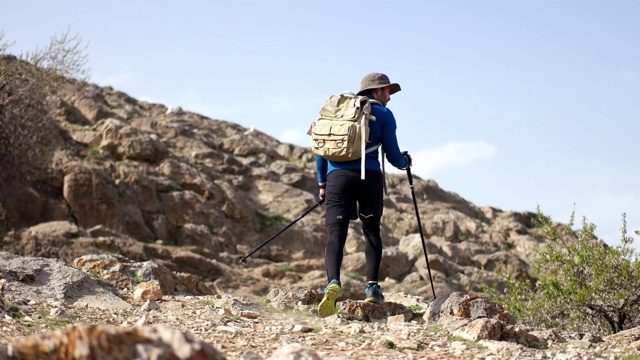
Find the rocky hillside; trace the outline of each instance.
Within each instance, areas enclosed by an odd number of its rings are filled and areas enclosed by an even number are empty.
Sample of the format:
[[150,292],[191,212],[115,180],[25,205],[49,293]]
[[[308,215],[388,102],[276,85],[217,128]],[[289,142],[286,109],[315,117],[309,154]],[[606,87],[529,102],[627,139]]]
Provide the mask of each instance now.
[[[243,339],[240,346],[250,350],[256,335],[277,341],[306,342],[308,332],[325,334],[324,341],[310,345],[317,355],[354,357],[357,352],[341,335],[363,334],[361,344],[384,346],[377,334],[385,331],[392,316],[401,316],[404,328],[395,334],[405,340],[426,336],[430,340],[415,340],[415,350],[451,348],[450,338],[423,333],[440,318],[440,305],[454,293],[471,302],[482,289],[481,281],[501,289],[503,273],[527,279],[529,258],[540,236],[533,223],[534,214],[476,206],[455,193],[440,188],[435,181],[413,178],[435,291],[435,303],[409,186],[405,176],[387,175],[388,190],[383,219],[384,256],[381,270],[383,291],[400,299],[381,310],[363,308],[365,263],[359,222],[352,222],[343,265],[343,311],[330,326],[314,318],[312,305],[326,283],[323,254],[326,238],[321,205],[240,265],[238,261],[318,202],[313,157],[309,149],[279,142],[263,133],[187,111],[138,100],[112,88],[68,80],[45,103],[55,127],[46,143],[55,145],[46,157],[46,169],[30,180],[12,179],[0,189],[0,210],[11,232],[1,234],[5,260],[2,266],[6,318],[23,326],[18,329],[9,326],[4,341],[40,331],[12,315],[48,330],[91,317],[83,308],[101,309],[113,312],[111,321],[104,311],[92,324],[132,325],[143,320],[134,319],[147,312],[159,322],[201,337],[195,346],[206,352],[214,337],[228,338],[228,332]],[[296,314],[291,322],[265,323],[241,312],[256,308],[264,316],[265,299],[273,298],[275,290],[291,294],[282,309]],[[155,281],[158,288],[153,300],[172,299],[157,309],[135,310],[134,291]],[[519,335],[500,335],[514,323],[495,309],[475,318],[493,319],[494,335],[469,339],[515,340]],[[51,274],[42,268],[67,266],[80,272],[52,284]],[[94,300],[103,292],[119,294],[118,300]],[[50,324],[40,324],[48,318],[60,319],[53,312],[74,313]],[[169,308],[186,305],[189,311],[166,315]],[[167,333],[136,333],[140,337],[160,339]],[[110,334],[109,330],[78,328],[74,331]],[[524,347],[548,342],[517,340]],[[102,303],[122,303],[122,308],[114,309]],[[219,305],[220,300],[244,306]],[[17,288],[29,284],[25,294]],[[265,357],[268,351],[254,350]]]
[[[207,118],[198,114],[137,100],[112,88],[70,82],[48,100],[48,105],[59,130],[50,134],[52,144],[56,144],[47,172],[34,182],[2,190],[2,205],[15,231],[5,238],[5,249],[24,256],[57,257],[69,263],[81,255],[115,253],[136,260],[154,260],[173,270],[195,275],[208,284],[215,282],[224,291],[262,296],[274,286],[289,288],[319,288],[325,284],[323,257],[325,235],[322,206],[313,211],[254,255],[242,267],[237,261],[317,202],[317,189],[312,155],[309,149],[282,143],[259,131],[251,131],[230,122]],[[501,271],[526,278],[528,260],[538,232],[531,223],[534,215],[476,206],[454,193],[441,189],[434,180],[415,179],[415,187],[436,293],[455,291],[479,291],[478,276],[479,268],[490,272],[483,278],[491,283],[499,282],[490,274]],[[388,185],[383,222],[383,233],[386,247],[382,267],[385,289],[426,296],[432,296],[410,190],[406,176],[387,175]],[[344,271],[350,298],[362,297],[363,239],[358,222],[353,222],[346,249]]]

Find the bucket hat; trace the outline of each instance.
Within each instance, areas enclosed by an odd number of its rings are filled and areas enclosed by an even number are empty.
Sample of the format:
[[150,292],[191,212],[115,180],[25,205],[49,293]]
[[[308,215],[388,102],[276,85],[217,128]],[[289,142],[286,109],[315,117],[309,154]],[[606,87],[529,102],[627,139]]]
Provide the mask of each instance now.
[[361,81],[361,87],[357,94],[358,95],[367,90],[381,88],[387,86],[391,86],[390,94],[394,94],[402,89],[398,83],[391,83],[388,76],[382,73],[371,73],[366,75],[365,75]]

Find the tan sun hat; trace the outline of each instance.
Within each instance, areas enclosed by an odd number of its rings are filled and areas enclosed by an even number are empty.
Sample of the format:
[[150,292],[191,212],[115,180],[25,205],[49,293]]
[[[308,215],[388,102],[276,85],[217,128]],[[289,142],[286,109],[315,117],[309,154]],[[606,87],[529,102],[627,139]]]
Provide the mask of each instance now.
[[357,95],[361,95],[361,93],[367,90],[381,88],[387,86],[391,86],[390,94],[394,94],[402,89],[398,83],[391,83],[387,75],[380,73],[371,73],[366,75],[365,75],[361,81],[361,87]]

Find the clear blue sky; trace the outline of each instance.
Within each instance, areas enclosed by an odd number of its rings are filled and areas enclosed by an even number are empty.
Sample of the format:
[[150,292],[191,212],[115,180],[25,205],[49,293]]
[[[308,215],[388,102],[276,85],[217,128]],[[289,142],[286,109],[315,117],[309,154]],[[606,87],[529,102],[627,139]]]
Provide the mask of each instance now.
[[88,42],[92,82],[112,86],[136,98],[175,106],[255,128],[284,141],[308,146],[306,131],[326,96],[345,90],[357,90],[362,75],[373,71],[386,73],[403,87],[388,105],[397,117],[400,147],[414,155],[414,175],[435,179],[444,190],[452,191],[479,206],[493,206],[503,210],[534,211],[538,206],[557,221],[566,222],[574,206],[578,217],[586,216],[598,226],[597,234],[611,244],[618,244],[621,214],[626,211],[630,229],[640,229],[640,170],[637,157],[640,151],[640,1],[506,1],[173,1],[64,1],[0,0],[0,28],[15,44],[9,51],[16,54],[46,45],[53,34],[69,30]]

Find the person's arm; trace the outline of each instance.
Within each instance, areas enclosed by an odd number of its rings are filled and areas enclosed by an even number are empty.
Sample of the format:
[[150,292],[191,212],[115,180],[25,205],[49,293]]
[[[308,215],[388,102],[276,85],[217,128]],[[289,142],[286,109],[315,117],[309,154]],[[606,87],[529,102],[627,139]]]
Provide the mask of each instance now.
[[397,139],[396,132],[397,127],[395,118],[392,112],[387,107],[382,130],[382,147],[386,156],[386,159],[395,167],[402,170],[406,169],[410,164],[409,160],[403,154],[400,150]]
[[320,184],[322,183],[326,183],[327,180],[327,176],[328,164],[327,160],[322,157],[318,155],[316,155],[316,166],[318,183]]
[[328,164],[327,160],[316,154],[316,165],[317,175],[319,190],[319,197],[322,201],[324,198],[326,192],[326,188],[327,174]]

